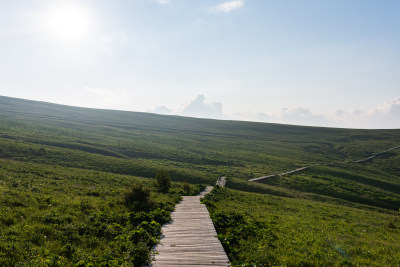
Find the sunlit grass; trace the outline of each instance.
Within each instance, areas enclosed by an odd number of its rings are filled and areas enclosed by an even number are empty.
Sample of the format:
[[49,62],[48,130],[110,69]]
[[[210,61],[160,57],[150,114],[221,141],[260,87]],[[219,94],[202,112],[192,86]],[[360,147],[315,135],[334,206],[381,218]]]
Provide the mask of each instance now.
[[[230,258],[236,265],[255,263],[259,265],[310,266],[319,266],[323,265],[336,266],[346,265],[355,266],[396,266],[400,261],[400,221],[398,213],[394,212],[382,213],[377,210],[366,210],[306,200],[301,200],[250,193],[227,189],[220,189],[205,198],[217,229],[220,239],[229,253]],[[238,225],[226,218],[240,215],[244,216],[245,221]],[[246,230],[251,228],[250,235],[242,235]]]

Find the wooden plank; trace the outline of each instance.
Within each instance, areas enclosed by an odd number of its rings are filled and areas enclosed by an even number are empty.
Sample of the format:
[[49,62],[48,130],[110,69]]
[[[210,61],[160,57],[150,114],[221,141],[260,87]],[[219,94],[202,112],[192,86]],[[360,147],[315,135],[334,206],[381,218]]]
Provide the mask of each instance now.
[[311,165],[309,166],[302,167],[291,171],[279,174],[274,174],[266,176],[259,177],[257,178],[250,179],[247,181],[255,182],[265,179],[274,177],[279,175],[280,176],[284,176],[299,172],[307,169],[313,166]]
[[198,267],[205,266],[230,266],[229,260],[221,244],[216,236],[217,234],[206,207],[200,203],[200,198],[211,191],[212,187],[208,187],[199,196],[187,196],[177,205],[175,210],[171,215],[172,223],[167,224],[162,227],[162,237],[159,244],[155,247],[155,258],[151,266],[159,267],[178,266],[194,266]]

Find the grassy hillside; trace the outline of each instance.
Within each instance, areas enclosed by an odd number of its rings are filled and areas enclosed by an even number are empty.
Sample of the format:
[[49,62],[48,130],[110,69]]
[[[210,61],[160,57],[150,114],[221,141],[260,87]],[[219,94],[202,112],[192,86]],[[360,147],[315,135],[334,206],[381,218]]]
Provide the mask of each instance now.
[[[141,113],[87,109],[10,98],[0,97],[0,123],[1,141],[14,145],[24,144],[21,148],[43,154],[34,156],[37,161],[52,161],[56,156],[65,158],[61,151],[80,153],[79,157],[95,157],[95,161],[102,159],[113,160],[122,164],[127,162],[140,165],[140,169],[144,169],[142,165],[149,165],[149,172],[152,172],[150,165],[159,164],[198,171],[212,176],[221,173],[234,177],[249,179],[257,176],[284,171],[295,167],[318,163],[327,163],[338,161],[358,159],[399,144],[400,130],[356,130],[293,126],[273,124],[210,120],[188,118]],[[3,148],[2,157],[13,158],[19,156],[12,154],[13,147],[9,150]],[[78,164],[73,158],[67,158],[62,164]],[[206,176],[202,179],[214,179]],[[129,171],[121,169],[120,173]]]
[[[250,192],[242,198],[231,197],[231,205],[248,210],[243,215],[246,220],[260,216],[261,211],[277,213],[268,202],[262,201],[258,204],[260,210],[248,209],[256,203],[245,199],[263,197],[256,193],[282,200],[286,206],[299,205],[300,212],[292,213],[292,225],[304,223],[303,207],[311,206],[308,219],[317,221],[320,228],[320,210],[346,210],[348,216],[369,216],[394,221],[386,231],[381,231],[381,238],[387,238],[397,229],[396,219],[400,206],[400,149],[381,154],[368,161],[356,163],[355,160],[366,158],[379,152],[400,145],[400,130],[363,130],[308,127],[274,124],[200,119],[132,112],[86,109],[4,97],[0,97],[0,167],[4,169],[0,177],[0,192],[5,196],[11,195],[24,200],[15,206],[3,196],[1,208],[8,207],[7,213],[2,213],[0,223],[8,227],[1,227],[1,236],[11,237],[9,230],[19,234],[15,239],[28,241],[28,233],[21,239],[24,225],[20,216],[26,217],[32,209],[36,215],[31,219],[34,224],[45,224],[37,197],[57,199],[56,203],[64,203],[63,209],[68,206],[74,222],[81,223],[89,219],[79,211],[74,215],[82,196],[93,205],[90,210],[98,213],[105,206],[112,210],[115,204],[117,214],[127,214],[129,210],[121,201],[121,193],[133,184],[143,183],[151,187],[151,183],[145,178],[153,178],[158,170],[165,169],[169,172],[173,181],[195,184],[213,184],[220,175],[227,176],[227,187],[238,191],[232,191],[240,197],[243,191]],[[307,265],[307,253],[298,253],[294,262],[284,260],[289,255],[289,247],[284,247],[274,256],[275,264]],[[284,172],[308,165],[313,166],[302,172],[286,176],[276,176],[257,183],[246,181],[251,178]],[[322,250],[317,263],[332,263],[341,257],[328,257],[328,250]],[[90,254],[100,262],[101,255],[75,248],[78,256],[71,262],[78,262],[79,257]],[[152,188],[154,199],[160,198],[173,204],[175,197],[159,194]],[[0,246],[0,253],[11,253],[12,240],[4,247]],[[216,205],[216,212],[228,212],[211,199],[208,205]],[[45,250],[36,255],[47,255],[44,259],[59,256]],[[299,246],[313,246],[305,242],[306,235],[301,235]],[[32,246],[39,248],[48,246],[49,239]],[[19,259],[33,259],[31,254],[21,255]],[[342,223],[345,230],[350,232],[351,224]],[[271,228],[275,236],[283,229]],[[338,230],[332,229],[331,236],[339,235]],[[104,198],[114,204],[101,204]],[[389,249],[395,249],[394,243],[388,243]],[[254,229],[260,230],[264,228],[262,223]],[[121,258],[104,257],[121,262]],[[70,224],[69,219],[59,225]],[[117,252],[109,248],[109,255]],[[225,243],[228,249],[239,255]],[[175,193],[179,196],[178,184]],[[20,209],[20,213],[9,211]],[[378,261],[371,258],[371,264]],[[55,192],[65,192],[54,196]],[[374,225],[372,218],[369,225]]]
[[365,209],[361,206],[349,207],[317,201],[302,200],[278,197],[264,194],[256,194],[223,188],[218,190],[214,189],[205,199],[222,243],[230,259],[235,266],[240,266],[254,264],[258,266],[397,266],[400,262],[400,219],[398,213],[391,212],[383,213],[377,209]]
[[[0,266],[67,266],[71,265],[84,266],[140,266],[150,259],[150,249],[158,240],[162,224],[170,220],[170,213],[182,194],[182,184],[175,184],[168,194],[158,192],[150,179],[89,170],[7,160],[0,159]],[[131,187],[140,186],[151,189],[149,202],[141,202],[142,207],[129,206],[124,200]],[[192,187],[193,193],[200,192],[200,187]]]

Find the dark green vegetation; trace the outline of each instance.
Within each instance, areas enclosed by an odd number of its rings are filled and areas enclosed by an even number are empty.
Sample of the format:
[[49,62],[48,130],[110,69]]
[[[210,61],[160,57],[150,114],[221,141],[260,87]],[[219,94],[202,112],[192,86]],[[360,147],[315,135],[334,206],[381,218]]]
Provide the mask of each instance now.
[[168,192],[171,186],[171,179],[168,174],[164,169],[161,169],[161,170],[157,172],[155,179],[155,185],[157,189],[161,192],[166,193]]
[[[399,262],[398,248],[391,238],[398,238],[400,198],[400,149],[381,154],[372,160],[360,163],[352,162],[400,144],[400,130],[358,130],[292,126],[285,125],[196,119],[140,113],[86,109],[0,97],[0,161],[2,172],[0,178],[1,215],[0,225],[0,257],[13,263],[40,262],[78,263],[82,260],[97,264],[107,263],[117,265],[128,262],[134,263],[135,255],[142,255],[154,243],[159,227],[152,222],[161,224],[153,213],[159,209],[168,211],[177,200],[182,191],[196,193],[199,184],[213,184],[220,175],[227,176],[227,191],[222,192],[231,201],[229,205],[215,197],[207,201],[212,210],[221,235],[230,235],[229,230],[241,232],[232,242],[224,243],[232,260],[239,263],[268,263],[293,265],[380,264],[396,266]],[[182,190],[182,184],[173,183],[169,194],[155,187],[154,178],[161,168],[168,173],[173,182],[187,182]],[[314,166],[303,172],[283,177],[277,176],[258,183],[246,182],[250,178],[283,172],[309,165]],[[118,224],[117,234],[95,236],[92,229],[77,231],[85,225],[89,228],[101,222],[105,228]],[[121,244],[142,228],[150,234],[140,242],[128,242],[130,247],[121,249]],[[148,227],[130,219],[138,213],[145,214]],[[69,227],[74,228],[72,241],[64,240]],[[329,227],[328,236],[323,241],[319,230]],[[143,192],[142,202],[138,201],[130,192]],[[30,240],[32,233],[39,233],[40,242]],[[60,218],[55,221],[44,219],[53,215],[52,210]],[[362,253],[365,244],[371,247],[368,252]],[[145,197],[150,187],[150,200]],[[357,227],[356,220],[366,225]],[[238,214],[230,214],[234,208]],[[341,226],[334,229],[333,224]]]

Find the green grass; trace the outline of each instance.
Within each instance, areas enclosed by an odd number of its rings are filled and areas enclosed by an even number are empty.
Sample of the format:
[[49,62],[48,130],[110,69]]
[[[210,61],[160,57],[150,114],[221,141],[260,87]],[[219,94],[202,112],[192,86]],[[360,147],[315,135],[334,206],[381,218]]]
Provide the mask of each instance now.
[[224,246],[233,265],[247,265],[255,264],[259,266],[397,266],[400,262],[400,219],[398,213],[393,212],[383,213],[378,210],[366,210],[314,201],[285,198],[262,194],[249,193],[225,188],[215,190],[204,198],[218,232],[218,236]]
[[[62,266],[74,264],[81,266],[88,266],[92,264],[99,266],[140,266],[148,260],[150,256],[149,252],[152,246],[156,244],[162,224],[168,221],[169,213],[180,198],[183,189],[181,184],[173,184],[173,188],[166,194],[159,193],[153,186],[153,180],[124,175],[117,175],[103,172],[5,160],[0,161],[0,266],[17,266],[28,264],[34,266],[41,265]],[[124,204],[123,197],[130,187],[141,183],[146,187],[151,188],[151,206],[143,212],[132,210]],[[198,193],[201,187],[195,186],[193,192]]]
[[[52,149],[58,148],[71,153],[68,149],[97,156],[96,161],[101,157],[113,157],[120,164],[140,160],[139,169],[143,170],[145,165],[152,166],[156,164],[165,167],[188,169],[192,172],[196,170],[206,175],[210,182],[216,175],[223,174],[232,177],[247,179],[262,175],[285,171],[299,166],[360,158],[375,152],[397,145],[400,139],[400,130],[357,130],[307,127],[273,124],[195,119],[142,113],[85,109],[0,97],[0,125],[1,139],[7,142],[11,140],[33,146],[33,151],[42,148],[51,152],[46,159],[46,155],[41,156],[41,160],[55,160],[57,165],[60,159],[56,159]],[[80,161],[71,159],[65,164],[74,165]],[[6,153],[3,157],[16,157]],[[102,161],[112,160],[107,158]]]
[[[214,184],[219,176],[226,176],[228,189],[221,193],[227,199],[210,198],[207,202],[214,215],[213,219],[221,236],[229,235],[224,229],[233,229],[238,237],[224,244],[234,262],[242,264],[267,263],[291,266],[324,265],[377,265],[380,261],[383,265],[394,266],[399,265],[398,250],[398,220],[400,204],[400,149],[383,154],[367,162],[354,163],[354,160],[365,158],[384,150],[400,145],[400,130],[364,130],[293,126],[289,125],[200,119],[132,112],[86,109],[4,97],[0,97],[0,253],[0,265],[56,265],[81,264],[110,265],[134,264],[140,255],[147,255],[158,234],[155,228],[130,219],[132,211],[124,203],[123,196],[131,186],[141,183],[150,188],[153,204],[142,220],[152,223],[157,206],[170,211],[182,193],[183,182],[193,185],[193,193],[199,192],[202,184]],[[153,187],[153,178],[160,169],[166,169],[174,182],[171,194],[162,194]],[[251,178],[284,172],[312,164],[310,169],[288,176],[276,176],[257,183],[246,181]],[[147,231],[147,235],[125,247],[126,238],[132,238],[139,229]],[[102,229],[96,236],[95,230],[89,227],[93,222]]]
[[400,181],[394,182],[389,182],[375,179],[373,175],[362,175],[341,169],[326,167],[314,167],[300,174],[285,176],[277,176],[263,180],[264,183],[297,191],[314,193],[319,195],[332,197],[345,200],[352,202],[370,205],[394,210],[398,210],[400,206]]

